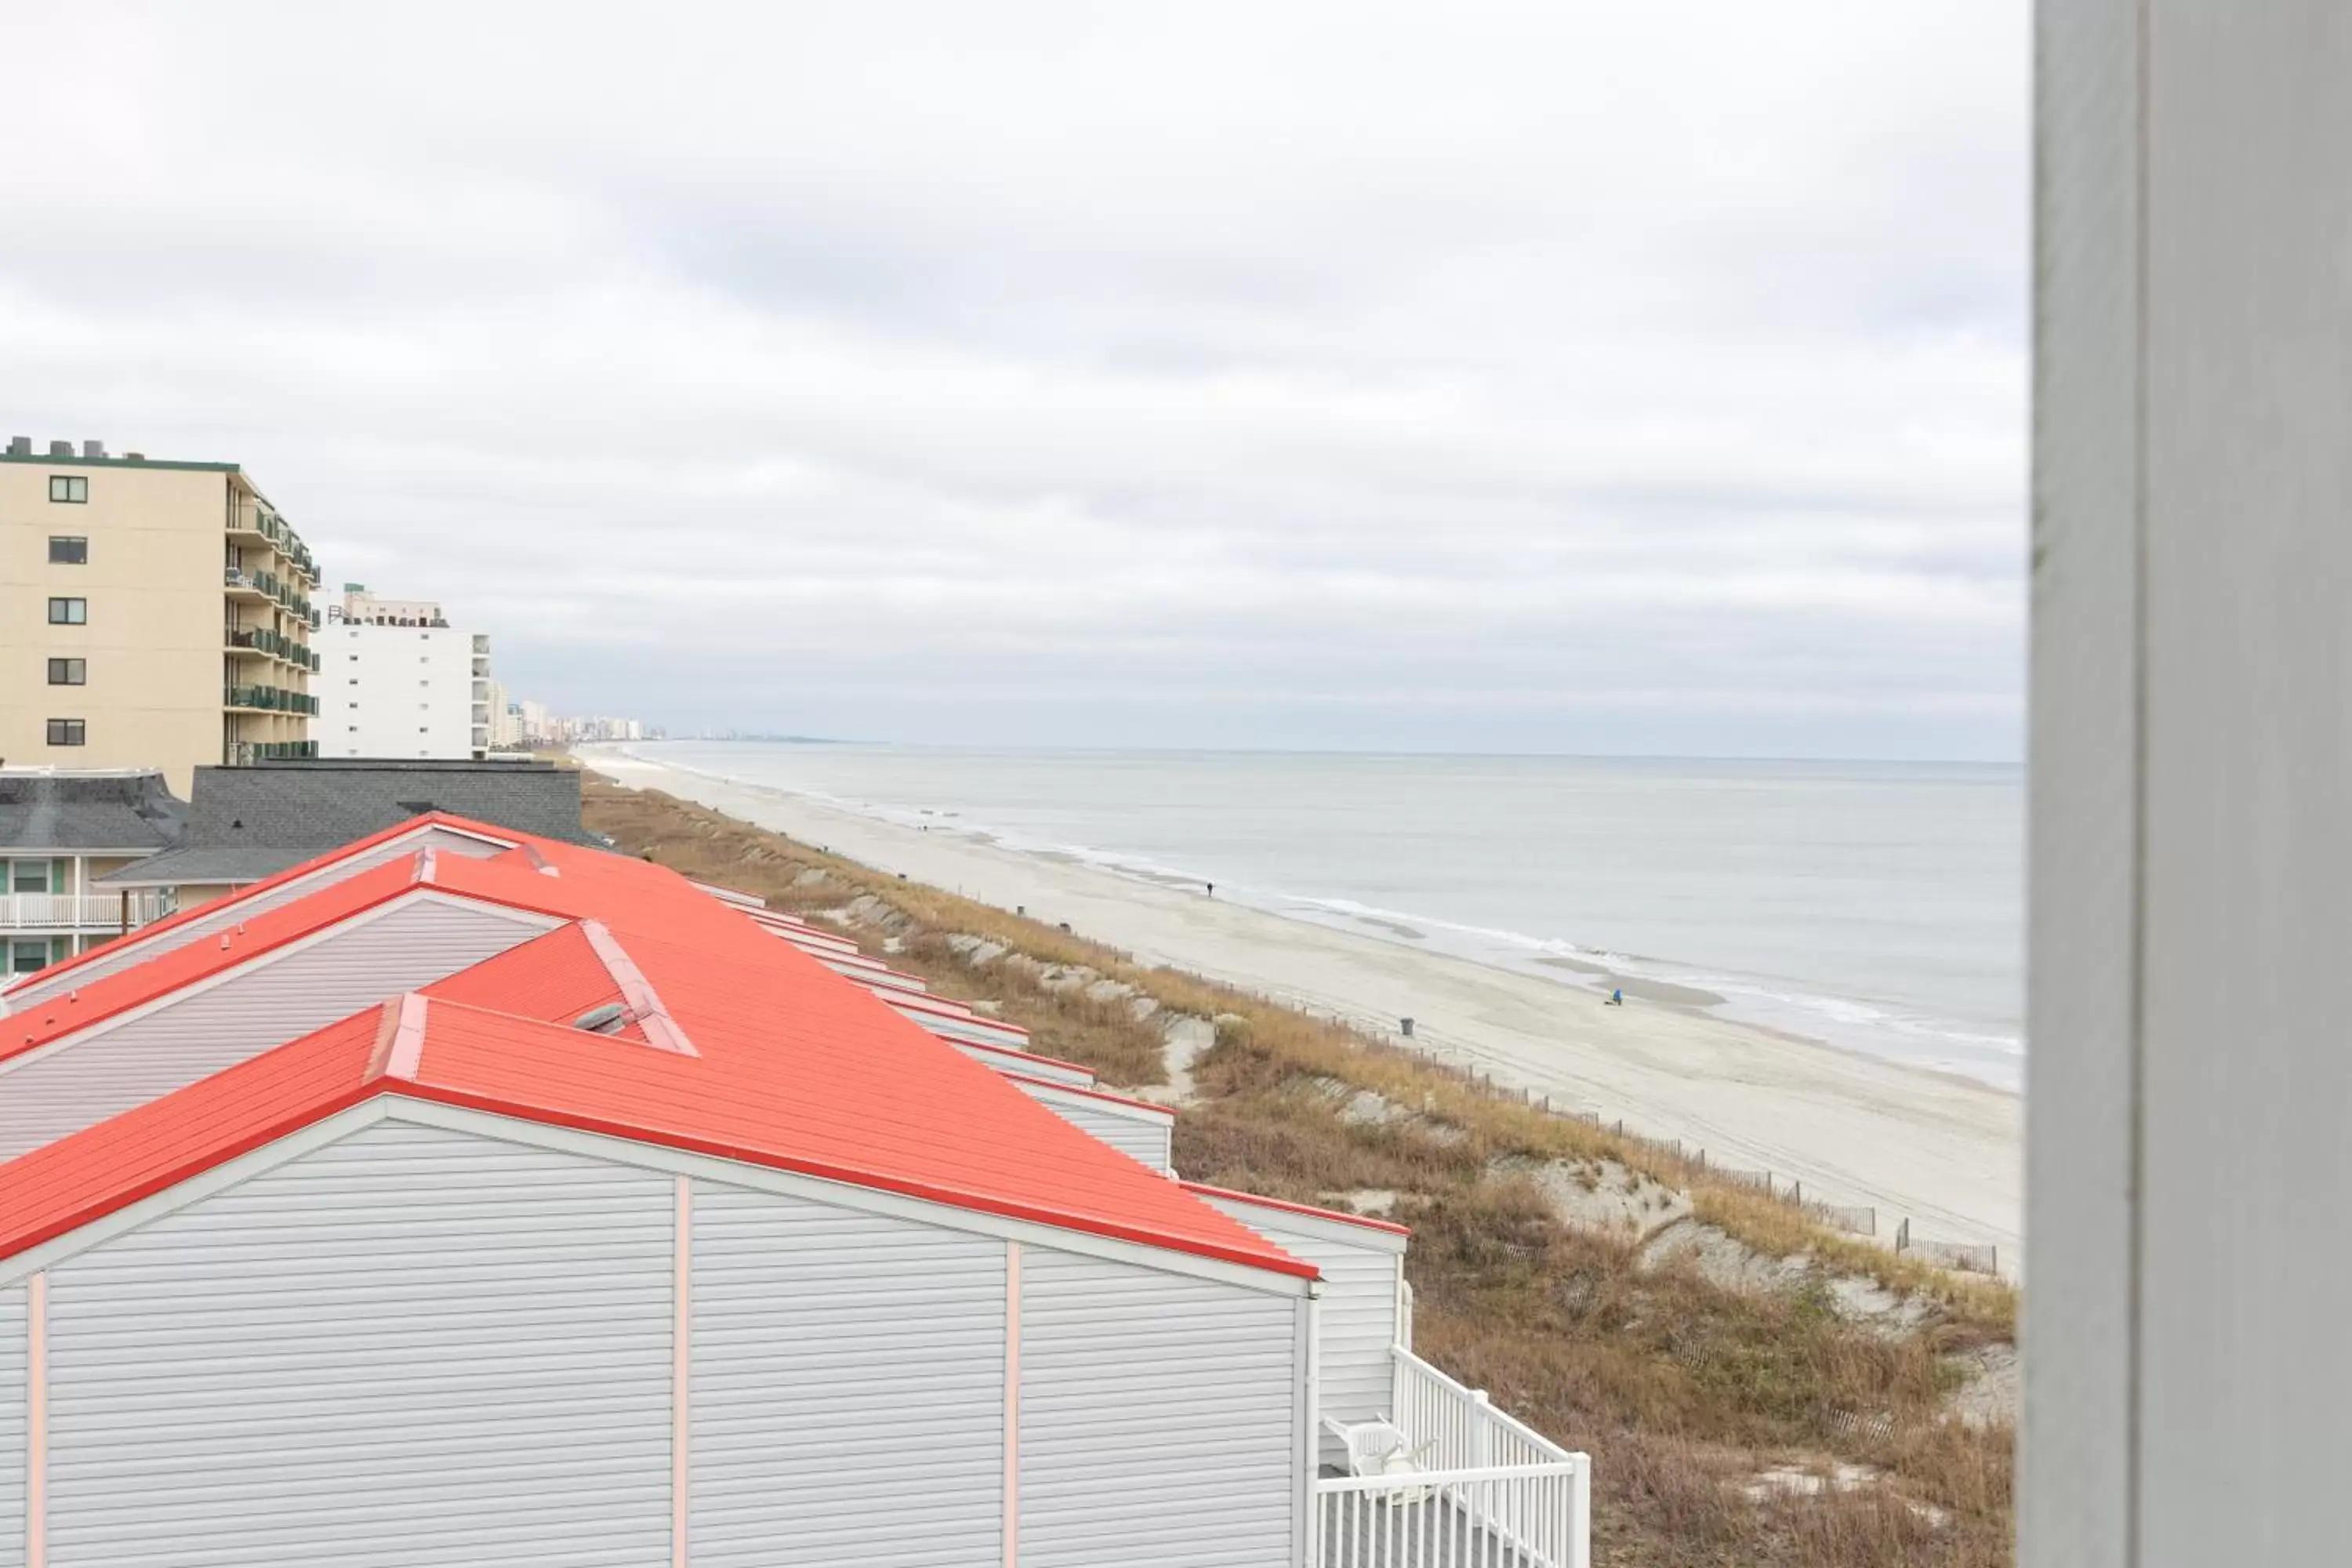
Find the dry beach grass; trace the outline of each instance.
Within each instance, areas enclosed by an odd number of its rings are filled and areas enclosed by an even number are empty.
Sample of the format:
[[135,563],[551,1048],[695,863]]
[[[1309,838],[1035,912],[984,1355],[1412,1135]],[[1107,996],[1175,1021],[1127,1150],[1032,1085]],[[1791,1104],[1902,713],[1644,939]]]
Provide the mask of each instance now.
[[[626,791],[593,775],[584,782],[587,821],[628,850],[803,913],[858,910],[844,929],[943,993],[982,1002],[1032,1031],[1036,1050],[1089,1064],[1111,1085],[1147,1089],[1165,1084],[1163,1021],[1172,1015],[1214,1020],[1214,1044],[1196,1060],[1177,1129],[1177,1163],[1190,1177],[1303,1201],[1377,1205],[1412,1226],[1417,1350],[1556,1439],[1595,1455],[1596,1561],[1626,1568],[1859,1568],[1887,1563],[1980,1568],[2011,1561],[2012,1437],[2005,1419],[1957,1420],[1951,1400],[1971,1358],[2007,1353],[2017,1300],[2005,1283],[1955,1276],[1823,1228],[1800,1209],[1604,1129],[1487,1093],[1461,1075],[1345,1027],[1188,974],[1143,967],[1084,937],[878,872],[655,791]],[[1753,1279],[1727,1279],[1693,1251],[1660,1251],[1638,1232],[1575,1223],[1560,1187],[1624,1186],[1634,1207],[1673,1193],[1690,1211],[1675,1223],[1760,1264]],[[1854,1290],[1895,1310],[1857,1316]],[[1074,970],[1108,984],[1071,984]]]

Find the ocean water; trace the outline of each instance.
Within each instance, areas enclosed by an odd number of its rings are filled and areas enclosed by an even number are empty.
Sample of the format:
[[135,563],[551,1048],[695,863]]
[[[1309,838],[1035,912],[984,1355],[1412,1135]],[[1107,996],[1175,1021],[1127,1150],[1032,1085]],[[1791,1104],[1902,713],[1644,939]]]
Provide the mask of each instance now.
[[2016,1087],[2022,1068],[2023,773],[2000,765],[1136,751],[1000,751],[883,745],[676,742],[628,747],[650,760],[802,794],[890,820],[988,837],[1013,850],[1073,857],[1120,875],[1197,886],[1289,916],[1599,987],[1607,973],[1706,992],[1694,1005],[1809,1037]]

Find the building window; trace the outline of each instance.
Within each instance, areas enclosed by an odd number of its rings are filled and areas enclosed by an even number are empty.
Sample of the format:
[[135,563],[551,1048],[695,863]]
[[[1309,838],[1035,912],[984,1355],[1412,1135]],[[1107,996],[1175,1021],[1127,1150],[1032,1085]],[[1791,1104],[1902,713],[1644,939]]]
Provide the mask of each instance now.
[[80,476],[52,476],[49,479],[49,500],[53,502],[85,504],[88,499],[88,479]]
[[86,684],[86,659],[79,658],[54,658],[47,660],[47,684],[54,686],[80,686]]
[[81,746],[85,743],[86,721],[79,719],[49,719],[47,722],[47,742],[53,746]]
[[52,862],[47,859],[17,859],[9,864],[7,888],[11,893],[49,893],[53,889]]
[[49,954],[49,941],[44,939],[15,940],[9,945],[9,969],[14,973],[31,973],[47,966]]
[[50,536],[48,542],[48,560],[50,563],[88,563],[88,540],[86,536]]
[[47,620],[51,625],[82,625],[87,623],[87,600],[81,597],[50,597],[47,602]]

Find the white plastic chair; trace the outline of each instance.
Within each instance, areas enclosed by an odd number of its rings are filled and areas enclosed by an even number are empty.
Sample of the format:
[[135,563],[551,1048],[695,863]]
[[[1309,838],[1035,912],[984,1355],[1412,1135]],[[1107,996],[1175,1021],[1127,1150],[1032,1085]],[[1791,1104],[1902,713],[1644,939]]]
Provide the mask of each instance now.
[[[1349,1424],[1326,1416],[1322,1426],[1345,1446],[1350,1474],[1360,1477],[1410,1475],[1423,1468],[1418,1460],[1436,1445],[1434,1441],[1410,1447],[1408,1436],[1391,1422],[1385,1419]],[[1420,1501],[1429,1495],[1429,1488],[1402,1488],[1381,1494],[1386,1505],[1395,1507]]]

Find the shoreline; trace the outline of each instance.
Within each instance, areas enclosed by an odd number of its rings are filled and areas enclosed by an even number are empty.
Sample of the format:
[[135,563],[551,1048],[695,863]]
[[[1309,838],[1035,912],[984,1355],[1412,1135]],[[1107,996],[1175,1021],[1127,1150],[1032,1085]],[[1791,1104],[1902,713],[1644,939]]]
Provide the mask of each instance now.
[[[621,748],[643,760],[730,783],[790,791],[822,805],[938,836],[947,834],[1153,886],[1214,894],[1284,918],[1381,937],[1493,967],[1578,984],[1601,998],[1617,986],[1653,1002],[1684,1002],[1735,1022],[1906,1065],[1972,1078],[2010,1094],[2022,1093],[2026,1053],[2021,1017],[2004,1011],[1988,906],[1964,900],[1949,912],[1959,924],[1948,933],[1916,925],[1935,902],[1911,909],[1912,892],[1877,884],[1846,856],[1860,889],[1895,900],[1893,946],[1838,928],[1850,913],[1798,892],[1797,920],[1824,922],[1818,953],[1780,932],[1769,889],[1750,879],[1729,890],[1759,899],[1748,913],[1709,900],[1686,932],[1630,884],[1613,893],[1633,898],[1622,922],[1576,892],[1546,892],[1520,864],[1496,868],[1498,885],[1465,881],[1451,867],[1491,849],[1452,812],[1413,828],[1437,837],[1433,859],[1392,864],[1383,843],[1342,844],[1307,820],[1278,825],[1303,802],[1276,787],[1271,823],[1242,822],[1243,837],[1227,844],[1216,825],[1113,820],[1102,763],[1153,760],[1151,752],[1038,751],[1035,759],[1068,759],[1074,796],[1022,795],[1042,784],[1023,763],[1023,752],[866,745],[870,760],[839,765],[794,759],[789,748],[686,743]],[[1185,779],[1215,794],[1237,780],[1212,753],[1170,753],[1170,785]],[[1612,847],[1579,840],[1576,829],[1556,822],[1538,836],[1596,853],[1598,887],[1625,880],[1629,867]],[[1560,782],[1599,791],[1602,809],[1625,784],[1602,761],[1600,773]],[[1951,940],[1950,966],[1924,946]],[[1244,797],[1233,804],[1248,819],[1258,806]],[[1673,856],[1675,845],[1662,839],[1648,847]],[[1675,787],[1706,787],[1700,776]]]
[[1870,1204],[1940,1240],[1993,1244],[2014,1258],[2022,1233],[2021,1103],[2015,1094],[1958,1073],[1895,1061],[1711,1013],[1694,989],[1626,976],[1627,1008],[1602,1008],[1582,964],[1552,977],[1226,900],[1058,856],[1026,854],[965,833],[929,833],[772,786],[740,784],[600,746],[582,750],[583,764],[626,787],[652,787],[898,875],[1056,923],[1134,953],[1139,962],[1190,971],[1395,1037],[1400,1018],[1415,1018],[1414,1044],[1648,1135],[1706,1148],[1717,1162],[1801,1180],[1829,1202]]

